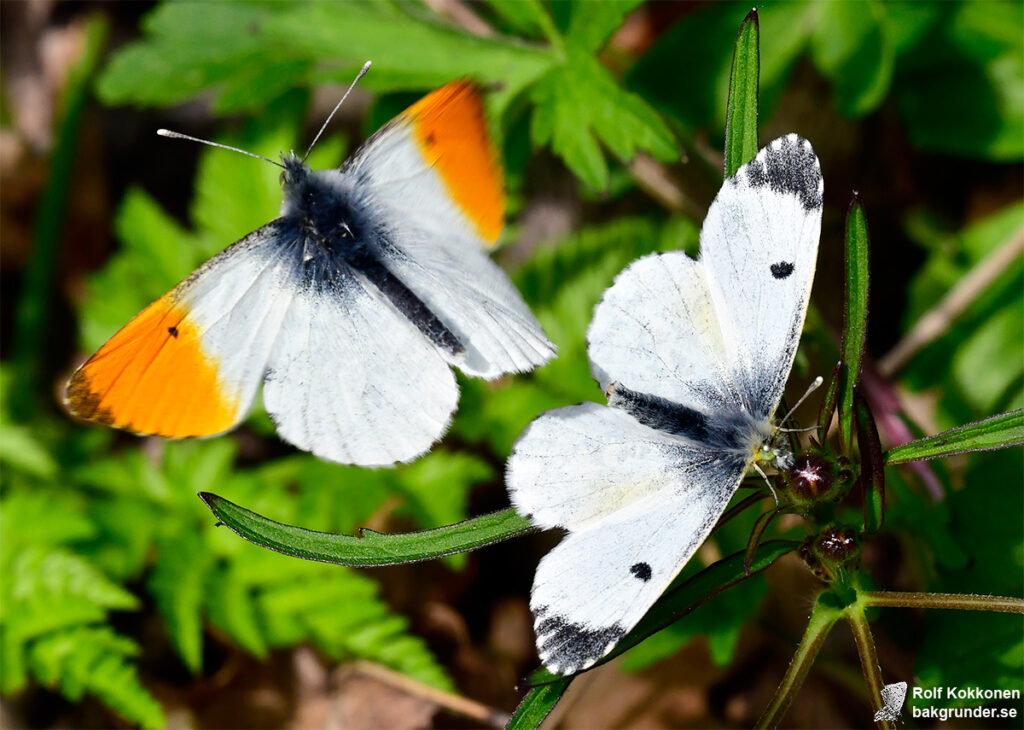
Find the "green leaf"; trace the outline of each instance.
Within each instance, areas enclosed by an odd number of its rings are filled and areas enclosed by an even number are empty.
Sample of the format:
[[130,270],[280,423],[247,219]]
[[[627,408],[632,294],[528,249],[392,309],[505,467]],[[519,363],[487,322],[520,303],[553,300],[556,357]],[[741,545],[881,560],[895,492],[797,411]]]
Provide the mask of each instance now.
[[844,322],[841,349],[842,354],[841,389],[838,402],[840,442],[844,444],[851,444],[854,412],[854,390],[859,381],[866,340],[869,290],[869,240],[866,221],[856,192],[848,210],[846,225],[844,297],[845,301]]
[[[265,24],[288,9],[288,5],[262,6],[241,3],[207,4],[161,3],[143,21],[144,39],[127,45],[115,53],[97,84],[97,93],[106,104],[169,105],[183,101],[236,76],[243,68],[247,73],[266,72],[273,78],[273,68],[294,58],[284,46],[269,54],[262,33]],[[254,83],[251,94],[241,94],[236,86],[231,95],[261,105],[273,98],[260,93]],[[237,111],[219,101],[215,106],[222,112]],[[280,81],[268,85],[275,92],[280,88]],[[294,85],[299,79],[290,79],[288,86]]]
[[1024,155],[1024,68],[1020,61],[1024,48],[1024,14],[1019,3],[1011,1],[978,3],[966,2],[944,7],[941,19],[926,29],[898,71],[895,100],[909,138],[915,146],[939,153],[1004,161],[1020,160]]
[[161,4],[144,20],[145,38],[117,51],[98,83],[99,94],[107,104],[167,105],[184,101],[208,90],[215,91],[214,108],[219,114],[261,108],[287,90],[330,80],[348,83],[367,59],[375,63],[364,84],[378,90],[425,89],[469,74],[484,82],[503,82],[504,88],[496,94],[498,106],[504,106],[552,63],[547,50],[503,37],[479,38],[433,21],[408,4],[384,2],[372,3],[316,4],[284,3]]
[[864,531],[869,534],[880,530],[884,521],[885,507],[885,476],[882,449],[875,421],[869,405],[858,387],[854,389],[854,406],[858,448],[861,456],[860,476],[864,514]]
[[[652,47],[629,72],[627,79],[629,87],[641,94],[659,110],[671,115],[688,135],[706,131],[714,141],[720,140],[725,128],[731,64],[738,29],[751,8],[750,2],[718,2],[701,4],[660,36]],[[788,78],[807,42],[816,4],[804,2],[769,2],[757,3],[759,35],[759,103],[761,117],[768,118],[780,100]]]
[[837,407],[843,364],[840,360],[834,367],[826,385],[825,393],[820,406],[817,429],[817,436],[819,444],[825,444],[829,430]]
[[531,139],[535,145],[550,145],[577,177],[595,190],[607,190],[610,173],[599,143],[604,143],[621,161],[630,161],[639,150],[646,150],[659,159],[667,161],[675,159],[678,153],[671,133],[655,111],[640,97],[625,91],[599,62],[588,55],[571,53],[566,64],[554,67],[530,88],[529,95],[534,107],[531,123]]
[[283,46],[296,56],[318,63],[318,77],[347,82],[367,59],[374,61],[373,69],[366,77],[367,87],[383,91],[427,89],[461,76],[471,76],[482,82],[501,82],[503,88],[494,95],[495,107],[501,109],[552,64],[552,57],[545,49],[515,40],[498,37],[480,38],[439,23],[421,14],[415,14],[411,5],[383,3],[300,4],[266,27],[267,38],[274,44]]
[[760,69],[758,15],[756,8],[750,11],[742,23],[736,40],[730,76],[726,120],[726,132],[724,152],[724,174],[726,178],[732,177],[741,166],[754,158],[758,149],[758,89]]
[[212,557],[202,540],[199,533],[191,529],[179,529],[165,537],[158,545],[156,562],[147,585],[162,615],[173,643],[188,669],[196,674],[202,669],[202,638],[203,616],[202,612],[206,594],[205,587],[209,574]]
[[876,109],[887,95],[893,76],[895,49],[888,36],[884,25],[885,5],[874,1],[835,0],[817,5],[819,15],[811,45],[812,56],[818,69],[832,82],[839,111],[848,116],[862,116]]
[[885,456],[885,463],[889,465],[936,458],[977,451],[1001,449],[1024,444],[1024,408],[961,426],[933,436],[913,441],[890,449]]
[[407,504],[399,510],[413,516],[419,525],[446,525],[465,519],[469,491],[475,485],[491,479],[494,473],[490,465],[481,459],[470,454],[435,451],[411,464],[401,467],[397,474],[398,491],[407,498]]
[[551,35],[553,30],[553,23],[543,4],[538,0],[485,0],[486,4],[499,18],[510,29],[522,34],[534,36],[541,35]]
[[571,678],[560,678],[550,683],[532,687],[521,702],[506,726],[506,730],[531,730],[538,728],[560,699],[572,680]]
[[566,36],[566,43],[572,46],[581,53],[592,55],[601,51],[610,36],[620,28],[626,16],[644,0],[576,0],[573,4],[569,27]]
[[[45,480],[53,479],[56,475],[58,467],[56,462],[31,428],[10,423],[5,418],[0,424],[0,463],[6,467]],[[4,393],[5,402],[8,396]]]
[[692,611],[689,615],[647,638],[624,655],[621,666],[628,671],[637,671],[652,665],[659,660],[673,654],[699,636],[706,636],[713,663],[717,666],[726,666],[732,661],[741,632],[754,615],[767,591],[767,584],[761,575],[749,580],[745,580],[718,594]]
[[427,560],[476,549],[498,541],[535,531],[530,521],[510,509],[475,518],[457,524],[419,532],[389,535],[363,529],[357,536],[316,532],[275,522],[213,494],[201,492],[200,496],[219,520],[243,538],[268,549],[304,559],[358,567],[390,565]]
[[160,704],[139,681],[136,669],[125,660],[139,653],[135,643],[116,634],[108,628],[83,628],[70,632],[59,633],[36,642],[32,647],[29,659],[30,666],[41,681],[52,687],[59,684],[61,690],[69,699],[77,700],[87,693],[93,694],[126,719],[145,728],[158,728],[167,725]]

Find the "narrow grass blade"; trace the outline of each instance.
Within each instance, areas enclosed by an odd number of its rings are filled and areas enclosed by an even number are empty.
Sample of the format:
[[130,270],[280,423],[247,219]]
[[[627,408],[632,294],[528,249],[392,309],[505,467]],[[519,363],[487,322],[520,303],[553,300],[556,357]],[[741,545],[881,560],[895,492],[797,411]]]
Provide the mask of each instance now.
[[858,196],[855,192],[847,214],[845,249],[845,305],[841,352],[842,359],[841,384],[838,405],[840,442],[845,445],[851,444],[854,404],[854,389],[859,379],[865,344],[867,324],[869,288],[869,242],[867,225]]
[[731,71],[727,106],[724,162],[724,177],[729,178],[744,164],[756,157],[758,146],[757,134],[759,79],[759,29],[757,9],[752,9],[742,22],[736,41]]
[[537,531],[530,521],[509,509],[443,527],[413,533],[385,534],[363,529],[358,536],[318,532],[273,521],[214,494],[201,492],[200,496],[220,522],[245,539],[267,549],[303,559],[357,567],[382,566],[423,561],[472,550],[513,537]]
[[531,730],[539,726],[557,703],[573,679],[569,678],[558,678],[550,683],[532,687],[519,705],[506,727],[507,730]]
[[869,406],[858,387],[854,392],[854,403],[857,437],[861,463],[860,478],[862,489],[864,516],[864,529],[866,533],[873,533],[880,529],[884,521],[885,495],[884,459],[877,427]]
[[839,388],[842,376],[843,363],[839,360],[833,369],[827,385],[819,413],[817,434],[819,443],[824,445],[837,407]]
[[[750,562],[749,575],[745,569],[746,550],[740,551],[720,560],[685,580],[678,578],[638,624],[620,641],[612,652],[600,661],[599,665],[611,660],[682,617],[728,588],[766,569],[780,557],[798,548],[801,543],[787,540],[773,540],[761,544]],[[555,683],[565,678],[541,668],[531,674],[527,681],[532,686]]]
[[885,455],[885,463],[889,465],[948,456],[969,452],[1000,449],[1024,444],[1024,408],[975,422],[929,437],[913,441],[890,449]]

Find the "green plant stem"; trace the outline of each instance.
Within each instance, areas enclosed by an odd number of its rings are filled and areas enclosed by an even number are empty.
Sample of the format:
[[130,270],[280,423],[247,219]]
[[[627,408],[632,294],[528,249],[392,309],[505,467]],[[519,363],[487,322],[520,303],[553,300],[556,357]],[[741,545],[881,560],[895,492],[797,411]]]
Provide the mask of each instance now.
[[[846,612],[846,618],[852,630],[860,659],[863,674],[867,687],[873,712],[876,712],[884,706],[881,693],[883,683],[874,643],[873,636],[862,605],[858,603],[850,606]],[[890,721],[878,720],[877,725],[885,730],[893,730],[894,726]]]
[[47,325],[54,278],[79,138],[79,132],[92,78],[101,58],[108,30],[107,21],[97,16],[89,20],[85,29],[85,41],[83,51],[68,76],[56,142],[50,158],[47,182],[42,194],[34,225],[31,257],[27,266],[16,310],[12,351],[16,377],[20,385],[12,395],[12,407],[19,418],[30,418],[36,410],[43,353],[49,333]]
[[970,594],[877,591],[859,593],[860,602],[865,606],[880,607],[931,608],[963,610],[977,610],[1024,614],[1024,599],[1012,597]]
[[818,653],[834,624],[843,615],[837,609],[822,602],[823,593],[815,603],[805,631],[784,677],[771,701],[759,719],[755,727],[760,728],[770,728],[777,727],[789,709],[796,694],[802,686]]

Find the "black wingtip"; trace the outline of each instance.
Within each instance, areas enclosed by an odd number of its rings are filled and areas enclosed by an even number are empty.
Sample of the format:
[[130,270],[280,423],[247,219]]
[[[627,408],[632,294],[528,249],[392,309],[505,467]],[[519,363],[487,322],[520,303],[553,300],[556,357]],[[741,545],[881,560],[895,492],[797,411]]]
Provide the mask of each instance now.
[[820,164],[810,142],[796,133],[790,133],[774,140],[766,145],[755,158],[740,169],[745,172],[746,180],[752,188],[769,187],[777,193],[795,195],[806,211],[820,209],[823,204],[823,188]]

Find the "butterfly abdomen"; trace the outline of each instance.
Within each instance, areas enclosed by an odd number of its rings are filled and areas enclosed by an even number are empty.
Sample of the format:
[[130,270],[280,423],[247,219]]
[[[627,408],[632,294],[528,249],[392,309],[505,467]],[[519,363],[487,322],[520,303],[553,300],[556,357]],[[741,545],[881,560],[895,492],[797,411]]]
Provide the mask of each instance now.
[[732,410],[724,408],[711,419],[700,411],[674,402],[662,397],[632,390],[618,383],[613,383],[608,390],[608,404],[623,409],[644,425],[693,441],[721,452],[748,454],[751,441],[761,442],[761,431],[752,417],[738,409]]

